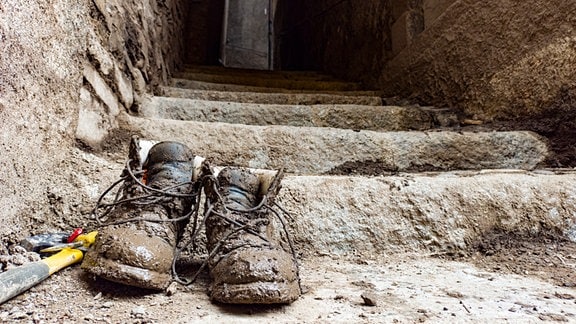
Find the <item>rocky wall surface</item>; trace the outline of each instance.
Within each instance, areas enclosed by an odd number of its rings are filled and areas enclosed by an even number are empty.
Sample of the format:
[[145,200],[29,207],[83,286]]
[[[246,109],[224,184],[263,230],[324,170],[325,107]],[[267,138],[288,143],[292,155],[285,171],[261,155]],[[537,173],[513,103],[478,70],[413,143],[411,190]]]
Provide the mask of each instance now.
[[425,27],[423,1],[421,0],[403,0],[393,2],[391,6],[391,22],[390,35],[391,41],[392,55],[397,55],[400,51],[411,43],[415,37],[423,31]]
[[181,40],[178,33],[186,3],[182,1],[167,1],[63,0],[54,2],[30,0],[3,0],[0,4],[0,178],[0,236],[3,242],[16,240],[27,234],[64,229],[79,225],[87,206],[83,202],[92,200],[100,189],[93,186],[100,176],[96,169],[80,175],[75,168],[78,157],[74,148],[78,144],[96,149],[114,139],[110,134],[116,125],[115,118],[121,111],[135,108],[141,99],[154,85],[164,82],[175,65],[180,64]]
[[99,149],[111,131],[117,128],[116,118],[121,111],[136,110],[143,97],[159,84],[166,84],[170,73],[177,66],[182,64],[183,40],[183,19],[188,7],[185,1],[145,1],[95,0],[90,6],[89,28],[87,28],[87,60],[83,66],[84,85],[80,90],[80,101],[79,124],[76,135],[79,140],[90,147]]
[[26,224],[42,224],[46,214],[53,212],[45,208],[51,200],[56,202],[60,196],[58,188],[63,184],[54,174],[60,171],[59,164],[66,158],[67,150],[74,142],[74,132],[77,124],[78,96],[82,82],[82,48],[85,40],[83,23],[86,10],[86,1],[64,0],[55,2],[30,0],[3,0],[0,4],[0,200],[0,238],[7,239],[5,234],[24,232]]
[[522,2],[517,1],[429,0],[370,0],[359,2],[347,0],[333,0],[309,1],[297,0],[280,3],[276,32],[280,66],[289,69],[318,69],[347,79],[365,82],[367,86],[384,90],[384,95],[408,98],[421,104],[456,108],[474,118],[486,121],[519,118],[537,119],[554,117],[559,121],[569,115],[571,121],[576,121],[576,114],[572,108],[576,103],[576,71],[573,67],[576,63],[576,3],[562,0]]
[[460,108],[469,114],[485,120],[523,117],[536,117],[553,114],[564,115],[572,110],[576,86],[576,71],[574,67],[576,63],[576,3],[562,0],[521,2],[517,1],[484,1],[460,0],[455,2],[407,47],[388,63],[382,71],[379,85],[389,95],[399,95],[416,99],[427,104]]

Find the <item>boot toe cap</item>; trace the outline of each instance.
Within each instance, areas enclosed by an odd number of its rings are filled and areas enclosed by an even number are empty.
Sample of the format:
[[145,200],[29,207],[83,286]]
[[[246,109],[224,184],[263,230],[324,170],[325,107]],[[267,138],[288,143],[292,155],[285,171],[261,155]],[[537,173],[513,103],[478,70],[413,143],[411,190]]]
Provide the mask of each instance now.
[[300,294],[297,265],[292,255],[281,249],[273,249],[265,248],[256,248],[238,249],[222,257],[218,263],[210,270],[213,280],[211,296],[213,300],[226,303],[255,304],[289,303],[297,299]]
[[131,231],[124,228],[102,230],[99,234],[95,246],[86,253],[82,266],[86,271],[109,280],[133,286],[155,289],[164,289],[171,279],[171,267],[174,251],[173,247],[161,238],[147,235],[144,231]]

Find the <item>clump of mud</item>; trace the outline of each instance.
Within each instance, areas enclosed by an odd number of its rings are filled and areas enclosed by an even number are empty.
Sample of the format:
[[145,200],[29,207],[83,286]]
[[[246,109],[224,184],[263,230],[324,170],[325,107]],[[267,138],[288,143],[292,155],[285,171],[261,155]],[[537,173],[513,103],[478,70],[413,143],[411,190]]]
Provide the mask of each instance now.
[[495,231],[485,234],[482,238],[470,245],[469,249],[462,254],[454,254],[441,256],[455,261],[468,261],[483,269],[501,273],[533,276],[559,286],[570,287],[576,287],[576,244],[560,235],[551,233],[533,234],[511,233],[499,231]]

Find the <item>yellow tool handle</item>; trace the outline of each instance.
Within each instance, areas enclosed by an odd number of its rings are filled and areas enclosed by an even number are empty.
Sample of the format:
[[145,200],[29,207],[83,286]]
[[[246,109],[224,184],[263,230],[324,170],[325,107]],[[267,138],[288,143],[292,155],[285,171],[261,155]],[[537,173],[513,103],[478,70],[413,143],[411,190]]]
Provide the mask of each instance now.
[[96,240],[98,233],[98,231],[93,231],[86,234],[82,234],[78,236],[75,240],[76,241],[82,242],[83,246],[86,248],[87,248],[94,244]]
[[66,248],[54,255],[42,260],[11,269],[0,274],[0,304],[25,291],[41,282],[52,274],[65,267],[81,261],[83,257],[83,252],[79,250],[75,249]]
[[39,262],[44,262],[48,265],[49,269],[49,275],[53,274],[63,268],[81,261],[83,257],[83,252],[77,249],[66,248],[55,254]]

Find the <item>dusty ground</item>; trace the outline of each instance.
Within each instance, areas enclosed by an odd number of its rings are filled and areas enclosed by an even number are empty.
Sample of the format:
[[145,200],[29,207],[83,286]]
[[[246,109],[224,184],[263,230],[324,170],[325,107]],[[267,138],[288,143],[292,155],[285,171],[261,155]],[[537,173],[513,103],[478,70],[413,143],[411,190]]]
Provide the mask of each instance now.
[[475,248],[468,252],[464,252],[450,258],[454,260],[467,261],[486,270],[501,273],[533,276],[558,286],[576,288],[576,244],[561,238],[556,238],[549,236],[532,237],[507,233],[492,233],[485,236],[481,241],[477,242]]
[[[319,258],[304,260],[302,266],[302,277],[306,292],[301,298],[290,306],[268,307],[218,305],[210,303],[206,294],[207,280],[206,275],[189,289],[180,286],[170,295],[130,288],[87,277],[78,267],[69,268],[55,275],[43,283],[0,307],[0,321],[16,321],[42,323],[64,322],[153,323],[182,323],[198,321],[247,323],[252,322],[322,323],[326,322],[347,323],[355,322],[364,323],[384,322],[388,323],[439,322],[523,322],[576,321],[575,289],[556,285],[540,279],[538,273],[521,275],[509,274],[507,269],[531,269],[540,257],[525,258],[510,260],[511,253],[492,254],[503,261],[497,263],[472,257],[455,262],[418,255],[389,256],[381,260],[351,260]],[[554,276],[573,278],[573,268],[563,267],[554,270]],[[545,243],[531,247],[546,250]],[[370,307],[362,296],[377,304]],[[479,269],[469,262],[483,264]],[[554,269],[550,265],[539,271]],[[498,270],[491,269],[498,263]],[[566,279],[571,285],[572,279]]]

